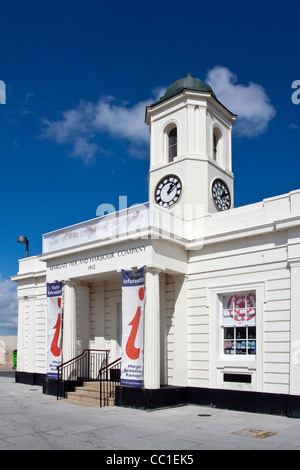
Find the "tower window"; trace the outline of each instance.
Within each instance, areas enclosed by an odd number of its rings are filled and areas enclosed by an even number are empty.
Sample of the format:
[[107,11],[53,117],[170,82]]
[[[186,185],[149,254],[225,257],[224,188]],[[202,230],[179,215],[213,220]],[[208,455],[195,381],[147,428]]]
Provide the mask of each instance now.
[[213,139],[213,157],[216,162],[217,158],[217,149],[218,143],[217,138],[214,132]]
[[220,158],[220,143],[221,137],[220,132],[216,129],[214,129],[213,136],[213,159],[217,162],[219,162]]
[[177,155],[177,128],[175,127],[173,128],[172,128],[168,135],[168,146],[169,162],[172,162]]

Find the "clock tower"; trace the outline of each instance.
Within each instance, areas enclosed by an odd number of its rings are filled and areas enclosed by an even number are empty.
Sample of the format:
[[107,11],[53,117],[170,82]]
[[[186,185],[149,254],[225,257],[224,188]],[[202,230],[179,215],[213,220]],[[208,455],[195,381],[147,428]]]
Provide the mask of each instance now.
[[171,211],[175,211],[180,206],[184,218],[193,218],[200,205],[203,215],[207,214],[227,210],[233,207],[233,178],[231,156],[231,132],[236,116],[232,113],[219,102],[211,87],[203,81],[188,74],[184,78],[176,81],[167,88],[165,93],[158,102],[146,108],[146,122],[149,126],[151,135],[150,150],[149,201]]

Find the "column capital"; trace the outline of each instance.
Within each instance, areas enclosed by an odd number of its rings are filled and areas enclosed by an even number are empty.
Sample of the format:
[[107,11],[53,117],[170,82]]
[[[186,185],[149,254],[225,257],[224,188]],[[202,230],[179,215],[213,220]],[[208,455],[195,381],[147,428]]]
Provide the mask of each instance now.
[[75,289],[77,289],[75,288],[79,286],[77,285],[79,285],[77,281],[70,279],[67,279],[63,280],[63,287],[65,286],[69,287],[73,287]]
[[156,273],[158,274],[165,271],[166,268],[160,265],[149,265],[145,266],[145,273],[150,272],[154,274]]

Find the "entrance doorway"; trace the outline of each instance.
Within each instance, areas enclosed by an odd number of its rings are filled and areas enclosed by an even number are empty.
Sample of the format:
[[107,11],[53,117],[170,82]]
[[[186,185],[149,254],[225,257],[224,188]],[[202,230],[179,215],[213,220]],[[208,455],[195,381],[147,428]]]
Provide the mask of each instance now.
[[110,362],[111,362],[117,359],[121,356],[122,329],[121,325],[122,315],[122,304],[120,299],[115,299],[112,306],[112,316],[111,320],[112,324],[111,351]]
[[116,355],[118,359],[121,355],[122,334],[122,306],[121,302],[118,302],[116,305]]

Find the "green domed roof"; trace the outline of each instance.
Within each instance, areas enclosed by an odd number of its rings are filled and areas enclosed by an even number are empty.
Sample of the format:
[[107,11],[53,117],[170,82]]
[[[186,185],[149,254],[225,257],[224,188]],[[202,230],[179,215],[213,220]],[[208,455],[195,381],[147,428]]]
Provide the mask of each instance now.
[[159,101],[163,101],[175,95],[185,89],[200,91],[209,92],[216,98],[216,97],[211,87],[201,79],[195,78],[189,73],[184,78],[177,80],[169,86],[166,90],[165,94],[161,97]]

